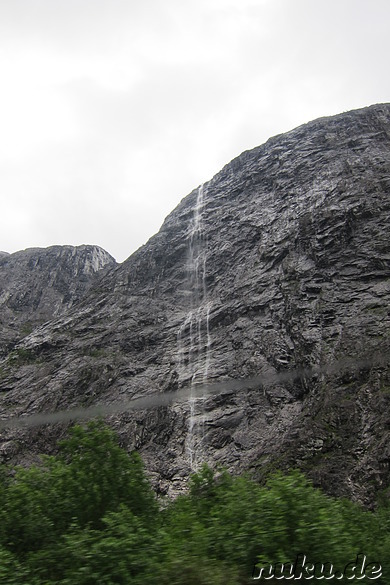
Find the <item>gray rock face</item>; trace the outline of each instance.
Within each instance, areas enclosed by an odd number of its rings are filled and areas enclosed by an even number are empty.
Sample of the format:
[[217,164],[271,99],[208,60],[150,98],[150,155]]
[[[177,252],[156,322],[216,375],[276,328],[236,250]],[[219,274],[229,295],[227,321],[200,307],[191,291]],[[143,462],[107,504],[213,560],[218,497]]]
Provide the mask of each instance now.
[[[183,488],[189,473],[204,460],[238,472],[246,468],[260,478],[273,469],[299,466],[330,493],[350,495],[367,502],[389,479],[390,375],[387,360],[389,354],[390,266],[390,104],[383,104],[310,123],[237,157],[209,182],[190,193],[167,218],[158,234],[116,269],[109,271],[81,302],[56,319],[32,332],[3,363],[0,382],[1,418],[99,404],[103,406],[143,396],[177,394],[174,404],[117,414],[109,418],[126,447],[139,450],[158,489],[172,494]],[[19,461],[52,448],[54,438],[63,432],[64,424],[21,429],[2,429],[3,457]]]
[[114,259],[105,251],[97,246],[82,245],[77,247],[67,246],[54,246],[47,248],[33,248],[11,254],[0,252],[0,324],[1,328],[0,355],[5,354],[22,338],[32,331],[37,326],[63,313],[83,297],[90,288],[95,279],[95,274],[104,267],[116,265]]

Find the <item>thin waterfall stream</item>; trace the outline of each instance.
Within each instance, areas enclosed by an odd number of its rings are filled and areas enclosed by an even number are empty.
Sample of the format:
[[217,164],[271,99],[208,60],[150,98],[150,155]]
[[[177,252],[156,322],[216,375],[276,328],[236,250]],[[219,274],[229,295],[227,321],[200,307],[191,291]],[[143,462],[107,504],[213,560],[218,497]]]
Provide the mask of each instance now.
[[189,310],[177,334],[177,339],[180,375],[190,381],[191,393],[189,399],[189,408],[188,429],[185,448],[191,470],[197,470],[201,462],[204,443],[204,430],[203,397],[195,396],[192,390],[199,384],[204,384],[207,380],[210,358],[211,337],[209,328],[210,306],[207,296],[206,273],[207,249],[207,239],[204,233],[203,217],[204,207],[204,187],[202,184],[198,189],[197,197],[189,227],[187,239],[188,252],[187,259],[187,280],[189,295]]

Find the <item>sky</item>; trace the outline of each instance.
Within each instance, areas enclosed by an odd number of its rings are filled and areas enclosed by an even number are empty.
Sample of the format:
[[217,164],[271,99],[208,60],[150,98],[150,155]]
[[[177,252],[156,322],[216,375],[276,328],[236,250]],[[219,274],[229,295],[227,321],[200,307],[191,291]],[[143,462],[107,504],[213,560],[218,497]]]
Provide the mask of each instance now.
[[388,60],[390,52],[390,1],[381,0],[0,0],[0,250],[12,252],[30,247],[44,247],[57,244],[98,244],[121,262],[158,231],[164,219],[186,194],[213,176],[234,157],[276,135],[316,118],[390,100],[390,80]]

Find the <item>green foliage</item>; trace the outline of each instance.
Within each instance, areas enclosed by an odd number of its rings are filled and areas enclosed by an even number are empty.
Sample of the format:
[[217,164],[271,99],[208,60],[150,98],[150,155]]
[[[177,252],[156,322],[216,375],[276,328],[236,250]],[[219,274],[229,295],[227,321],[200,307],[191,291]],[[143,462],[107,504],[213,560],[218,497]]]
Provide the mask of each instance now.
[[63,579],[61,583],[71,585],[75,584],[84,585],[120,583],[143,583],[153,576],[155,560],[154,550],[155,544],[154,533],[143,519],[133,513],[128,507],[121,505],[116,512],[110,512],[104,517],[102,531],[87,528],[80,530],[79,526],[72,526],[63,539],[62,570]]
[[313,487],[300,472],[294,472],[286,477],[279,473],[269,480],[258,501],[258,510],[261,520],[259,528],[259,538],[261,542],[260,557],[261,561],[285,562],[294,560],[300,553],[306,554],[309,559],[326,562],[330,559],[333,564],[342,568],[347,561],[356,557],[355,544],[351,538],[351,533],[346,529],[346,525],[343,515],[343,506],[341,502],[328,497]]
[[107,512],[117,509],[120,504],[126,504],[135,514],[151,518],[157,513],[157,504],[153,493],[144,475],[142,462],[138,453],[127,454],[117,443],[114,433],[110,430],[100,421],[93,422],[88,425],[87,430],[80,426],[76,426],[72,429],[70,438],[60,444],[60,463],[67,464],[70,475],[68,488],[72,502],[78,501],[77,510],[73,510],[73,515],[78,521],[81,526],[90,525],[94,528],[101,528],[101,520]]
[[27,574],[22,568],[16,557],[10,552],[4,548],[0,546],[0,584],[15,585],[27,585],[32,582],[26,580]]
[[142,461],[137,453],[129,455],[119,447],[112,432],[99,421],[90,423],[86,428],[77,425],[71,430],[69,439],[60,443],[60,454],[56,457],[44,457],[42,467],[34,466],[28,469],[19,468],[8,479],[3,476],[0,493],[1,508],[0,513],[0,542],[7,550],[34,570],[32,574],[41,574],[48,578],[47,572],[58,573],[57,567],[62,565],[63,549],[70,529],[73,535],[76,529],[103,530],[107,525],[107,515],[124,506],[136,517],[142,518],[142,522],[152,525],[153,518],[157,511],[156,499],[144,475]]
[[91,348],[86,349],[83,354],[83,355],[95,358],[100,358],[106,355],[107,353],[105,349],[101,348],[95,348],[91,347]]
[[24,348],[19,348],[14,350],[9,354],[8,359],[10,364],[19,366],[21,365],[25,365],[33,363],[39,361],[38,356],[32,351],[28,349]]
[[297,554],[303,553],[313,562],[331,562],[341,569],[361,552],[384,566],[384,576],[375,583],[388,583],[390,559],[390,509],[386,492],[382,504],[374,514],[350,502],[328,497],[316,488],[299,472],[273,475],[264,487],[247,477],[233,477],[225,472],[215,473],[206,465],[191,478],[188,493],[160,506],[145,476],[141,459],[137,453],[127,454],[118,444],[115,435],[100,421],[72,428],[68,439],[61,442],[58,456],[42,458],[42,465],[26,469],[0,470],[0,584],[29,585],[122,585],[156,582],[166,585],[239,585],[253,582],[251,575],[255,563],[293,562]]
[[23,323],[20,328],[20,335],[24,337],[28,335],[33,331],[34,327],[32,323],[28,321],[27,321]]

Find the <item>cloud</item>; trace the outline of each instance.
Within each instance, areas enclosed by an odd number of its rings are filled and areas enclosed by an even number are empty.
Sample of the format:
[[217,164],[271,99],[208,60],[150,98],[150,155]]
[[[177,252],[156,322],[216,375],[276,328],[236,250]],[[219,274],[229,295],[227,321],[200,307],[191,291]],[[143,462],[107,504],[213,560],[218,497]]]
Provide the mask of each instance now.
[[167,214],[187,192],[209,178],[233,157],[274,135],[314,118],[388,99],[390,81],[386,74],[389,43],[386,27],[389,14],[388,0],[340,0],[321,1],[301,0],[205,0],[194,3],[177,0],[130,2],[126,0],[66,0],[14,0],[0,5],[0,50],[5,58],[0,70],[4,88],[0,97],[0,169],[0,191],[7,213],[0,218],[1,248],[11,251],[25,247],[63,243],[98,243],[121,261],[156,231]]

